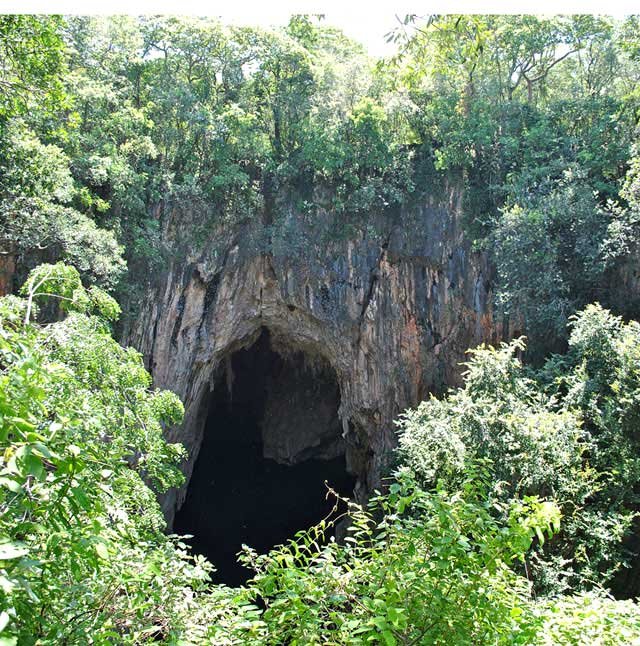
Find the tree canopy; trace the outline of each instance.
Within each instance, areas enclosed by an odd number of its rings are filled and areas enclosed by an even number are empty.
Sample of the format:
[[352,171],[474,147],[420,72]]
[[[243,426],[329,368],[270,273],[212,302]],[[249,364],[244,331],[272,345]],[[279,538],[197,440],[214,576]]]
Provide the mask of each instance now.
[[[215,20],[171,17],[4,17],[1,28],[3,97],[0,161],[4,169],[0,181],[3,251],[18,260],[17,282],[39,261],[70,260],[103,284],[122,283],[122,294],[133,291],[144,267],[162,265],[164,255],[153,207],[162,201],[203,200],[213,218],[236,223],[262,213],[267,224],[294,208],[305,214],[326,207],[344,215],[345,226],[365,225],[368,212],[387,212],[419,202],[445,182],[456,184],[464,196],[464,224],[477,249],[486,249],[497,267],[496,302],[506,315],[524,320],[531,355],[540,357],[565,342],[568,316],[594,299],[633,316],[639,304],[617,302],[603,286],[628,258],[637,229],[637,202],[633,190],[636,174],[639,61],[634,15],[622,21],[590,15],[554,16],[412,15],[390,37],[397,41],[400,53],[392,60],[373,62],[361,47],[315,16],[294,16],[287,27],[276,31],[225,26]],[[528,261],[516,266],[512,259],[523,252]],[[545,272],[532,272],[527,262],[545,266]]]

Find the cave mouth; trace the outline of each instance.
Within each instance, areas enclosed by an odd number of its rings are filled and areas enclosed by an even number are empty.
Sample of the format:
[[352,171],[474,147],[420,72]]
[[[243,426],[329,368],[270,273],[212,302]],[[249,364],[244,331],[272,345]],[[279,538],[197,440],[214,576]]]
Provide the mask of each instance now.
[[194,551],[207,557],[216,567],[214,581],[234,586],[245,582],[253,573],[236,562],[243,542],[262,553],[294,536],[297,531],[308,528],[328,515],[334,506],[335,498],[327,495],[326,482],[341,495],[352,496],[355,478],[347,472],[344,443],[338,414],[340,391],[334,371],[319,358],[274,347],[269,330],[262,329],[257,341],[247,349],[241,349],[230,356],[204,406],[208,407],[202,442],[183,505],[176,515],[174,525],[175,533],[193,535],[189,541]]

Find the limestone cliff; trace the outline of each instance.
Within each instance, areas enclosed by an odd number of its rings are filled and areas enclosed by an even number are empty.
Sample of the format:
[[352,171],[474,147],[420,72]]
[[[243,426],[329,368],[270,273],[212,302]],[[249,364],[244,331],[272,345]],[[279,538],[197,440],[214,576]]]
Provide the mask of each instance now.
[[[252,345],[266,327],[274,350],[283,355],[301,354],[309,361],[332,369],[339,387],[339,418],[349,471],[357,477],[356,496],[362,498],[377,485],[395,442],[393,419],[405,408],[436,392],[459,382],[465,350],[481,342],[498,342],[502,327],[492,319],[489,272],[485,257],[472,251],[460,228],[460,196],[451,188],[444,197],[394,214],[371,214],[359,225],[348,226],[335,214],[323,212],[308,216],[293,211],[268,225],[261,218],[234,224],[219,223],[208,228],[200,205],[164,204],[157,209],[164,244],[170,249],[168,268],[152,279],[138,317],[124,332],[124,341],[140,349],[158,387],[174,390],[184,401],[186,413],[182,427],[170,430],[170,440],[183,442],[190,454],[184,471],[189,479],[201,442],[210,390],[217,384],[233,352]],[[185,489],[167,496],[163,502],[169,520],[183,499]],[[272,453],[287,444],[276,438],[268,448]],[[195,229],[201,230],[199,243],[192,242]]]

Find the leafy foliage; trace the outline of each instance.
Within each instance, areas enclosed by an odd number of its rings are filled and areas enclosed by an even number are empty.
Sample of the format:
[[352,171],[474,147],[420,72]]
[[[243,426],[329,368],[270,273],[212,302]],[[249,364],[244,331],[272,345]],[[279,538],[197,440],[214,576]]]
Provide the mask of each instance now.
[[[388,497],[374,501],[369,511],[351,505],[351,525],[344,545],[333,542],[319,548],[311,532],[262,558],[249,553],[247,560],[258,570],[251,586],[265,604],[266,643],[274,643],[284,638],[297,643],[458,643],[462,641],[509,643],[518,629],[515,620],[528,600],[528,584],[508,566],[527,551],[535,531],[550,531],[555,511],[530,498],[504,511],[509,520],[503,524],[496,521],[477,472],[471,472],[461,491],[452,495],[443,490],[429,494],[414,486],[408,474],[401,474]],[[381,513],[385,516],[381,523],[373,519]]]
[[[498,16],[409,16],[393,36],[403,48],[396,60],[375,66],[358,44],[311,16],[294,16],[285,29],[227,28],[213,20],[182,18],[0,16],[0,268],[25,281],[20,295],[0,299],[0,644],[110,643],[279,644],[629,643],[640,639],[638,604],[610,599],[601,587],[630,596],[639,594],[640,330],[596,304],[574,314],[594,299],[615,304],[613,283],[634,264],[640,211],[637,127],[640,71],[637,18]],[[528,354],[540,369],[523,368],[524,342],[472,351],[463,388],[406,412],[400,419],[400,469],[367,509],[350,503],[345,542],[325,541],[328,520],[261,556],[247,548],[243,558],[257,573],[244,589],[232,590],[209,583],[212,565],[189,553],[177,537],[167,536],[155,493],[181,484],[182,447],[165,443],[162,429],[180,421],[183,407],[173,393],[153,391],[138,352],[120,347],[109,333],[121,310],[107,291],[119,285],[126,309],[169,251],[162,227],[163,205],[208,204],[207,217],[231,225],[259,216],[267,229],[280,216],[332,208],[350,224],[432,194],[440,186],[457,186],[464,197],[463,222],[475,248],[488,251],[497,269],[497,304],[530,338]],[[192,223],[194,240],[212,221]],[[638,318],[631,302],[624,312]]]
[[[640,636],[640,619],[636,603],[615,601],[600,592],[532,601],[529,580],[515,572],[512,565],[521,561],[534,540],[543,543],[558,525],[558,506],[532,497],[501,504],[491,496],[486,462],[468,467],[455,493],[441,487],[428,492],[418,486],[409,470],[401,469],[387,496],[375,498],[367,510],[349,502],[350,525],[344,543],[324,542],[325,521],[262,556],[247,548],[242,560],[256,569],[256,576],[232,600],[217,589],[199,597],[187,628],[194,643],[249,644],[307,643],[364,644],[454,644],[458,643],[553,644],[581,643],[585,635],[612,644],[626,644]],[[215,617],[215,621],[202,621],[207,617]]]
[[65,96],[59,73],[64,69],[63,41],[60,32],[62,21],[58,16],[1,15],[0,20],[0,58],[2,62],[2,71],[0,75],[0,128],[4,127],[4,122],[7,117],[26,112],[30,109],[49,110],[64,103]]
[[[639,68],[633,16],[621,22],[594,16],[408,16],[403,27],[390,36],[402,47],[399,57],[376,66],[359,46],[317,17],[301,15],[280,31],[225,27],[215,20],[171,17],[53,18],[5,17],[6,47],[10,54],[5,83],[22,77],[36,109],[30,112],[11,100],[0,142],[5,177],[0,212],[5,237],[2,250],[18,261],[18,281],[39,262],[71,261],[85,278],[111,288],[124,276],[123,250],[130,270],[119,294],[127,316],[146,279],[160,268],[178,243],[162,230],[163,206],[206,205],[196,222],[184,221],[185,245],[198,245],[214,219],[232,225],[259,215],[267,228],[294,212],[307,216],[326,207],[344,215],[345,228],[362,225],[369,212],[394,210],[453,185],[464,194],[464,224],[476,248],[488,249],[497,268],[497,304],[529,337],[529,355],[536,360],[563,347],[568,316],[595,299],[618,309],[625,305],[614,289],[604,289],[632,257],[638,217],[633,205]],[[635,316],[639,303],[626,303],[625,314]],[[33,56],[26,45],[40,43]]]
[[[580,516],[595,486],[592,474],[584,465],[585,437],[579,418],[571,411],[556,411],[534,382],[529,379],[515,353],[524,349],[522,341],[515,341],[498,349],[481,347],[473,351],[466,375],[464,388],[451,393],[444,401],[432,398],[400,417],[400,455],[424,486],[432,486],[439,481],[457,484],[466,465],[478,459],[489,459],[491,466],[491,490],[496,499],[506,502],[515,496],[536,495],[557,500],[563,515],[562,527],[546,562],[546,554],[535,553],[531,564],[539,587],[563,588],[567,584],[561,580],[574,571],[565,567],[569,555],[579,551],[577,544],[581,539],[578,528],[587,521]],[[616,538],[607,536],[602,538],[606,546]],[[439,451],[428,450],[433,445],[438,445]],[[575,570],[580,571],[580,564],[574,563]]]
[[[535,643],[540,645],[586,643],[626,644],[631,643],[638,639],[640,620],[637,604],[630,601],[626,602],[615,601],[605,596],[590,594],[583,594],[544,602],[536,609],[540,622],[540,628]],[[580,626],[578,634],[576,628]]]
[[[139,643],[161,634],[177,598],[169,583],[205,580],[207,567],[192,564],[173,539],[162,536],[164,522],[148,482],[160,492],[183,481],[177,465],[184,453],[179,445],[167,445],[162,436],[163,425],[175,423],[182,417],[182,405],[173,393],[149,391],[150,379],[137,352],[121,348],[109,335],[102,315],[112,319],[116,313],[113,301],[100,292],[85,291],[74,268],[60,265],[38,267],[24,287],[29,297],[45,293],[68,299],[70,313],[64,320],[42,327],[28,323],[27,302],[11,296],[0,300],[0,409],[2,453],[0,472],[2,517],[0,522],[1,604],[4,643],[79,643],[89,635],[97,642]],[[92,302],[98,306],[98,317],[79,312]]]
[[[420,108],[409,117],[420,138],[430,145],[437,170],[458,173],[466,195],[465,224],[477,247],[488,250],[497,266],[497,305],[528,333],[530,356],[539,362],[546,353],[562,349],[568,317],[594,299],[619,308],[614,289],[604,288],[630,256],[630,243],[637,229],[634,213],[615,203],[624,198],[625,174],[633,164],[633,145],[637,137],[637,62],[629,25],[594,16],[449,16],[407,17],[406,26],[391,36],[404,46],[399,68],[411,98]],[[625,313],[637,317],[636,302]]]
[[432,399],[400,417],[400,454],[424,487],[440,481],[456,484],[470,460],[491,459],[492,494],[502,501],[520,495],[536,495],[557,500],[563,515],[562,528],[551,543],[539,547],[532,556],[531,571],[540,589],[552,590],[607,585],[624,594],[637,594],[634,581],[638,547],[635,537],[639,507],[636,493],[639,479],[637,423],[639,409],[637,370],[640,342],[637,322],[626,324],[596,304],[586,308],[573,320],[568,354],[550,358],[534,380],[514,355],[524,349],[520,340],[497,349],[483,347],[472,351],[464,387],[442,400]]
[[113,233],[98,227],[89,214],[74,206],[82,193],[75,185],[70,169],[70,161],[59,147],[51,144],[45,145],[23,126],[14,123],[9,129],[8,139],[0,149],[0,244],[3,253],[17,258],[23,270],[31,269],[40,262],[61,259],[71,262],[81,270],[86,279],[107,287],[113,287],[125,270],[125,264],[122,258],[123,250]]
[[505,311],[525,318],[532,342],[538,350],[539,356],[556,340],[563,338],[568,317],[592,296],[602,296],[605,289],[605,273],[609,266],[602,249],[608,242],[610,220],[585,181],[568,171],[564,179],[558,182],[551,193],[535,200],[530,207],[514,206],[503,214],[494,232],[495,250],[500,288],[498,298]]
[[[626,324],[596,304],[588,307],[573,320],[567,356],[550,359],[543,373],[546,388],[564,407],[578,412],[589,435],[589,462],[597,479],[591,502],[593,508],[598,509],[610,519],[608,532],[616,540],[611,547],[601,552],[601,557],[614,570],[622,565],[624,569],[618,575],[616,581],[619,588],[630,595],[638,594],[636,556],[638,548],[635,537],[638,525],[639,502],[637,493],[640,480],[640,439],[637,432],[640,409],[640,377],[638,370],[640,351],[640,328],[635,320]],[[592,547],[584,557],[591,559],[600,552]],[[600,532],[585,528],[585,535],[597,536]]]
[[[325,540],[327,526],[344,520],[332,516],[262,556],[247,547],[242,558],[256,572],[245,588],[233,590],[208,582],[212,566],[200,557],[191,557],[177,538],[163,534],[164,524],[154,493],[183,482],[177,467],[184,450],[163,440],[163,426],[180,421],[183,407],[173,393],[150,390],[150,379],[137,352],[120,347],[109,335],[106,321],[118,314],[113,300],[95,288],[85,289],[75,268],[59,264],[37,267],[23,288],[27,301],[11,295],[0,300],[0,438],[3,450],[0,462],[0,635],[5,644],[102,643],[270,644],[283,643],[390,644],[413,643],[573,643],[586,634],[614,645],[640,637],[640,622],[636,604],[610,600],[598,593],[533,601],[525,567],[532,545],[540,552],[575,537],[565,529],[559,535],[560,505],[569,519],[567,496],[579,501],[582,485],[570,485],[570,476],[582,477],[578,440],[587,443],[576,420],[580,410],[595,410],[593,404],[575,406],[581,392],[607,398],[606,381],[630,362],[611,360],[611,349],[630,350],[630,342],[609,341],[628,329],[597,307],[589,310],[574,325],[571,347],[584,358],[577,374],[590,373],[586,392],[569,372],[566,407],[557,395],[546,405],[512,354],[522,344],[474,351],[464,389],[443,402],[433,400],[404,415],[402,451],[406,464],[395,475],[386,495],[377,495],[366,509],[349,501],[345,541]],[[47,325],[32,324],[28,303],[53,297],[65,303],[66,318]],[[435,441],[447,439],[447,425],[452,438],[439,453],[422,450],[432,428],[438,431]],[[551,380],[548,387],[566,390],[565,382]],[[613,418],[631,421],[618,407]],[[600,470],[611,456],[603,454],[597,464]],[[636,383],[624,369],[625,383]],[[612,427],[607,416],[602,429]]]

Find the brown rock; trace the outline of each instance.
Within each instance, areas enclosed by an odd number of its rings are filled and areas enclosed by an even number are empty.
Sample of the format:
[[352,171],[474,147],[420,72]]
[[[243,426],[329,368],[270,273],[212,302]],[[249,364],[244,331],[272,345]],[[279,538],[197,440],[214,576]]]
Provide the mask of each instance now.
[[[212,226],[203,243],[190,247],[190,231],[206,217],[200,208],[170,206],[157,210],[171,261],[166,271],[152,282],[138,318],[124,333],[124,342],[141,349],[156,386],[173,390],[183,399],[186,412],[183,425],[168,432],[170,441],[182,441],[190,454],[184,468],[188,482],[201,442],[209,395],[235,350],[254,344],[263,328],[269,329],[272,347],[280,354],[295,354],[334,372],[339,388],[340,438],[329,437],[331,408],[318,404],[309,416],[302,411],[289,427],[280,415],[288,392],[300,401],[293,407],[308,412],[313,396],[313,379],[301,371],[272,385],[263,429],[264,451],[282,462],[296,462],[310,447],[321,446],[327,457],[345,449],[349,470],[358,477],[355,495],[362,500],[379,484],[396,441],[393,421],[402,410],[459,382],[465,350],[484,341],[497,342],[503,334],[490,309],[489,268],[484,256],[472,251],[459,226],[460,199],[453,189],[444,203],[425,205],[402,213],[371,215],[347,235],[341,217],[327,212],[312,216],[288,215],[269,227],[257,222]],[[163,505],[169,521],[184,498],[186,487],[163,498]],[[299,429],[294,437],[286,437],[287,429]],[[320,420],[316,425],[307,422],[312,418]]]

